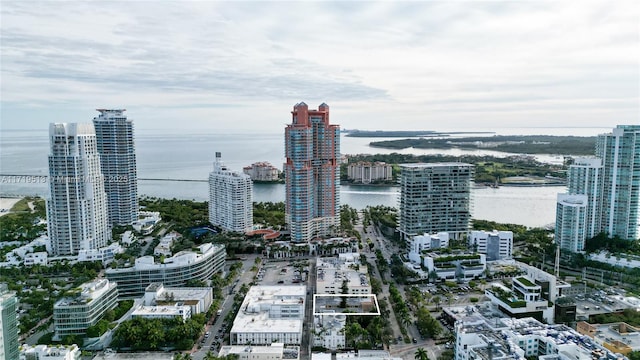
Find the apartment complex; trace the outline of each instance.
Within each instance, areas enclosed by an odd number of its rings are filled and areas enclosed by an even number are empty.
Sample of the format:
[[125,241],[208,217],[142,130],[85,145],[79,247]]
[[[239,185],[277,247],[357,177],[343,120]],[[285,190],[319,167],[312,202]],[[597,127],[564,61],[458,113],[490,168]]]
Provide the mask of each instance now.
[[426,270],[423,272],[439,280],[463,280],[468,281],[477,278],[483,277],[486,269],[486,258],[485,254],[471,253],[440,254],[426,251],[419,254],[410,253],[410,259],[416,269],[420,274],[422,266]]
[[587,195],[558,194],[556,209],[555,242],[564,250],[568,250],[572,252],[579,252],[583,251],[585,244],[587,228],[588,204],[588,199]]
[[285,154],[286,160],[284,167],[286,187],[285,220],[290,229],[292,242],[307,242],[317,237],[321,237],[330,234],[332,228],[339,225],[339,196],[340,174],[339,164],[340,154],[340,133],[339,126],[330,124],[329,119],[329,106],[324,103],[319,106],[317,110],[309,110],[308,105],[302,102],[295,105],[292,112],[292,123],[285,128]]
[[301,345],[305,305],[306,289],[305,285],[295,286],[254,286],[250,288],[237,314],[230,331],[230,345],[266,345],[276,342],[288,345]]
[[151,283],[162,283],[166,286],[173,287],[183,286],[191,279],[205,281],[210,280],[214,273],[221,272],[224,268],[226,253],[224,245],[206,243],[199,246],[197,252],[191,251],[182,251],[169,258],[165,259],[163,263],[156,263],[153,256],[145,256],[136,259],[133,266],[122,268],[110,268],[105,270],[105,276],[111,281],[117,282],[121,299],[133,299],[141,297],[145,294],[145,290]]
[[451,239],[457,240],[466,235],[469,229],[471,218],[471,203],[470,192],[474,174],[474,165],[462,163],[417,163],[415,164],[401,164],[400,183],[401,187],[399,211],[399,231],[405,239],[419,234],[428,233],[448,232]]
[[429,234],[417,235],[411,238],[407,238],[406,243],[409,250],[409,260],[414,262],[421,263],[420,254],[432,251],[430,250],[443,249],[449,247],[449,233],[444,232],[440,232],[436,234]]
[[562,290],[572,286],[559,280],[553,275],[536,268],[523,263],[516,263],[524,274],[513,278],[511,289],[500,283],[492,283],[490,287],[485,290],[485,294],[496,307],[501,311],[508,316],[517,318],[532,317],[548,323],[554,323],[555,309],[555,303],[557,298],[562,296]]
[[362,161],[348,164],[347,170],[349,179],[359,183],[367,184],[378,181],[390,181],[393,179],[392,166],[383,162],[367,162]]
[[0,284],[0,359],[13,360],[19,360],[19,333],[17,309],[17,299],[15,293],[9,291],[6,284]]
[[585,195],[587,198],[587,207],[586,226],[584,231],[587,238],[595,237],[601,230],[601,213],[602,201],[603,175],[602,159],[595,157],[579,157],[575,159],[573,164],[569,166],[567,180],[567,193],[573,195]]
[[258,346],[248,345],[222,346],[217,357],[222,358],[231,355],[236,355],[239,360],[279,360],[288,359],[291,357],[285,357],[285,348],[283,343],[276,343],[278,342],[267,345]]
[[225,230],[243,233],[252,230],[253,224],[253,204],[252,200],[253,192],[253,184],[249,175],[242,173],[232,171],[225,165],[221,162],[221,152],[216,152],[213,172],[209,174],[209,222],[215,226],[219,226]]
[[131,318],[160,319],[169,319],[180,318],[183,322],[192,317],[191,308],[183,303],[181,302],[173,302],[173,304],[163,305],[155,305],[149,306],[143,305],[139,305],[131,312]]
[[618,125],[611,133],[598,135],[596,146],[596,156],[602,159],[603,169],[602,208],[602,230],[610,236],[618,236],[624,239],[639,239],[640,233],[640,125]]
[[115,308],[117,305],[118,292],[116,284],[106,279],[99,279],[81,285],[76,296],[60,299],[54,304],[53,315],[54,323],[55,339],[59,340],[68,335],[85,335],[88,328],[96,324],[104,315],[108,311]]
[[472,231],[468,237],[468,244],[472,250],[485,255],[488,262],[489,261],[511,259],[513,255],[513,231],[500,231],[494,230],[490,232],[484,231]]
[[359,253],[347,253],[345,254],[339,254],[338,258],[334,257],[317,258],[316,268],[317,276],[316,293],[321,294],[342,294],[345,287],[348,294],[371,294],[371,287],[367,267],[361,264]]
[[252,181],[269,182],[279,181],[280,170],[268,162],[258,162],[243,168],[243,172],[248,175],[249,175]]
[[583,157],[575,159],[568,172],[568,194],[558,194],[556,221],[556,240],[562,248],[574,252],[584,251],[585,240],[593,237],[602,232],[611,237],[616,236],[625,239],[636,239],[640,237],[640,125],[618,125],[611,133],[599,135],[596,142],[595,157]]
[[125,109],[97,109],[101,114],[93,119],[97,141],[97,149],[100,156],[102,172],[105,178],[104,188],[107,194],[110,223],[121,225],[129,225],[137,220],[138,214],[137,183],[137,175],[136,156],[134,143],[133,124],[125,115]]
[[583,335],[587,335],[597,343],[612,352],[620,354],[626,355],[634,351],[640,351],[640,329],[623,322],[603,324],[591,324],[587,322],[581,321],[576,324],[576,331]]
[[152,283],[145,289],[144,298],[144,305],[149,306],[166,305],[178,302],[186,306],[190,307],[190,313],[194,315],[207,312],[211,306],[213,301],[213,291],[211,287],[166,287],[161,283]]
[[[338,312],[336,308],[341,308],[356,313],[366,312],[372,306],[372,297],[364,297],[314,296],[314,311],[312,339],[313,345],[332,350],[340,349],[346,346],[345,330],[347,314]],[[316,258],[316,294],[321,295],[330,294],[367,295],[372,293],[371,285],[367,267],[361,263],[360,253],[342,253],[335,257]]]
[[459,319],[455,322],[455,360],[485,359],[502,360],[523,360],[533,358],[544,360],[574,360],[579,359],[600,360],[623,359],[596,342],[564,325],[554,325],[544,324],[537,320],[530,317],[518,319],[514,318],[507,318],[483,308],[467,306],[463,309],[456,309],[454,316]]
[[81,351],[77,344],[69,345],[39,345],[31,346],[27,344],[23,344],[20,348],[20,359],[31,360],[77,360],[81,359]]
[[48,232],[53,255],[77,255],[80,250],[96,249],[106,246],[111,239],[111,229],[108,216],[108,203],[104,185],[105,180],[101,170],[100,159],[97,149],[97,141],[93,124],[59,123],[51,123],[49,128],[50,146],[50,153],[48,157],[49,175],[49,192],[46,203],[47,210]]

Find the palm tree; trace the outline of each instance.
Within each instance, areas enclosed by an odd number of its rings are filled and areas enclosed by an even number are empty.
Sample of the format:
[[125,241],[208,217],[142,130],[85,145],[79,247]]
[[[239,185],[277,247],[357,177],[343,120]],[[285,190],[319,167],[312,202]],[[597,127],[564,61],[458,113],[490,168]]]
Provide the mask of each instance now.
[[436,310],[439,310],[439,304],[441,303],[441,299],[440,296],[434,296],[432,299],[432,300],[436,306]]
[[421,347],[416,350],[414,358],[417,360],[429,360],[428,355],[425,349]]
[[217,358],[218,357],[214,355],[213,352],[209,351],[205,354],[203,359],[206,360],[216,360]]

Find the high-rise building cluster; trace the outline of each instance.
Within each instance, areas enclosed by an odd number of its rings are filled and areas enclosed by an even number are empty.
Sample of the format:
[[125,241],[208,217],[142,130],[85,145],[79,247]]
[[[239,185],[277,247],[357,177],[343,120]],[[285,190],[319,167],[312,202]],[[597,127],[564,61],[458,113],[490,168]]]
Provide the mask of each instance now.
[[317,110],[309,110],[308,105],[302,102],[295,105],[292,112],[292,123],[285,128],[285,153],[286,161],[284,168],[286,183],[285,222],[289,225],[292,242],[307,242],[315,238],[330,234],[332,227],[339,225],[339,197],[340,175],[339,161],[340,157],[340,130],[338,125],[330,124],[329,117],[329,106],[324,103],[319,106]]
[[231,171],[222,161],[220,152],[216,152],[213,172],[210,173],[209,180],[209,222],[214,225],[219,226],[225,230],[243,233],[252,230],[253,224],[253,201],[252,203],[253,184],[250,176],[244,173]]
[[138,213],[137,190],[137,177],[132,122],[122,113],[126,110],[99,109],[101,114],[94,119],[94,123],[52,123],[49,130],[50,150],[48,159],[49,167],[49,192],[46,203],[47,209],[48,232],[53,255],[76,255],[82,250],[94,250],[106,246],[111,240],[111,224],[128,225],[137,220]]
[[623,239],[636,240],[640,235],[640,125],[619,125],[610,133],[598,135],[594,157],[577,158],[569,168],[568,175],[568,188],[566,194],[558,194],[556,217],[556,241],[562,249],[577,252],[584,250],[586,240],[600,233],[604,233],[611,237],[617,236]]

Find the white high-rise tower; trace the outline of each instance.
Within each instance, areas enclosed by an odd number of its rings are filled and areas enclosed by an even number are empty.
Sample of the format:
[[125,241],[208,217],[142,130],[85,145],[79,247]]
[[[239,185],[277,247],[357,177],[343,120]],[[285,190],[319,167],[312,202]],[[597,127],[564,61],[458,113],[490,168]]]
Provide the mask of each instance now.
[[228,231],[243,232],[252,230],[253,224],[253,209],[252,198],[253,184],[249,175],[239,172],[235,172],[228,169],[221,161],[221,153],[216,151],[216,159],[214,165],[214,170],[210,173],[209,180],[210,193],[209,210],[209,222],[214,225],[219,226]]
[[640,125],[618,125],[611,133],[598,135],[596,146],[596,156],[602,159],[603,169],[602,230],[609,236],[618,236],[623,239],[637,239],[640,235]]
[[92,124],[56,123],[50,125],[49,135],[50,139],[49,170],[49,194],[46,202],[47,210],[48,232],[54,255],[76,255],[81,250],[97,249],[106,245],[111,239],[111,229],[108,221],[107,198],[104,188],[104,178],[101,171],[99,154],[97,150],[95,130]]
[[93,119],[97,140],[97,150],[100,155],[101,169],[105,178],[105,189],[108,199],[109,221],[114,224],[127,225],[136,221],[138,216],[137,183],[136,157],[134,143],[133,126],[132,121],[127,119],[123,109],[97,109],[101,114]]

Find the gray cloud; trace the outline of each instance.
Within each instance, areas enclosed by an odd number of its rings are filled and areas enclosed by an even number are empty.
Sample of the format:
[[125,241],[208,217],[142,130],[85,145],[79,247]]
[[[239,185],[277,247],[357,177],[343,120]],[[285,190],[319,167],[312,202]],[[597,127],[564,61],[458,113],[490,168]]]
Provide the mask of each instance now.
[[[640,6],[635,1],[552,2],[202,2],[139,1],[135,2],[3,2],[1,30],[2,102],[15,109],[74,104],[80,109],[98,103],[131,103],[150,108],[157,105],[166,109],[224,112],[225,117],[234,118],[234,112],[313,98],[346,107],[354,120],[372,127],[390,122],[407,127],[422,114],[476,111],[487,124],[509,113],[513,122],[530,123],[538,119],[525,113],[545,112],[549,122],[568,121],[567,111],[574,111],[578,123],[587,116],[595,123],[611,121],[610,114],[617,112],[626,120],[639,114],[640,40],[636,25],[640,20]],[[597,120],[592,113],[607,113]]]

